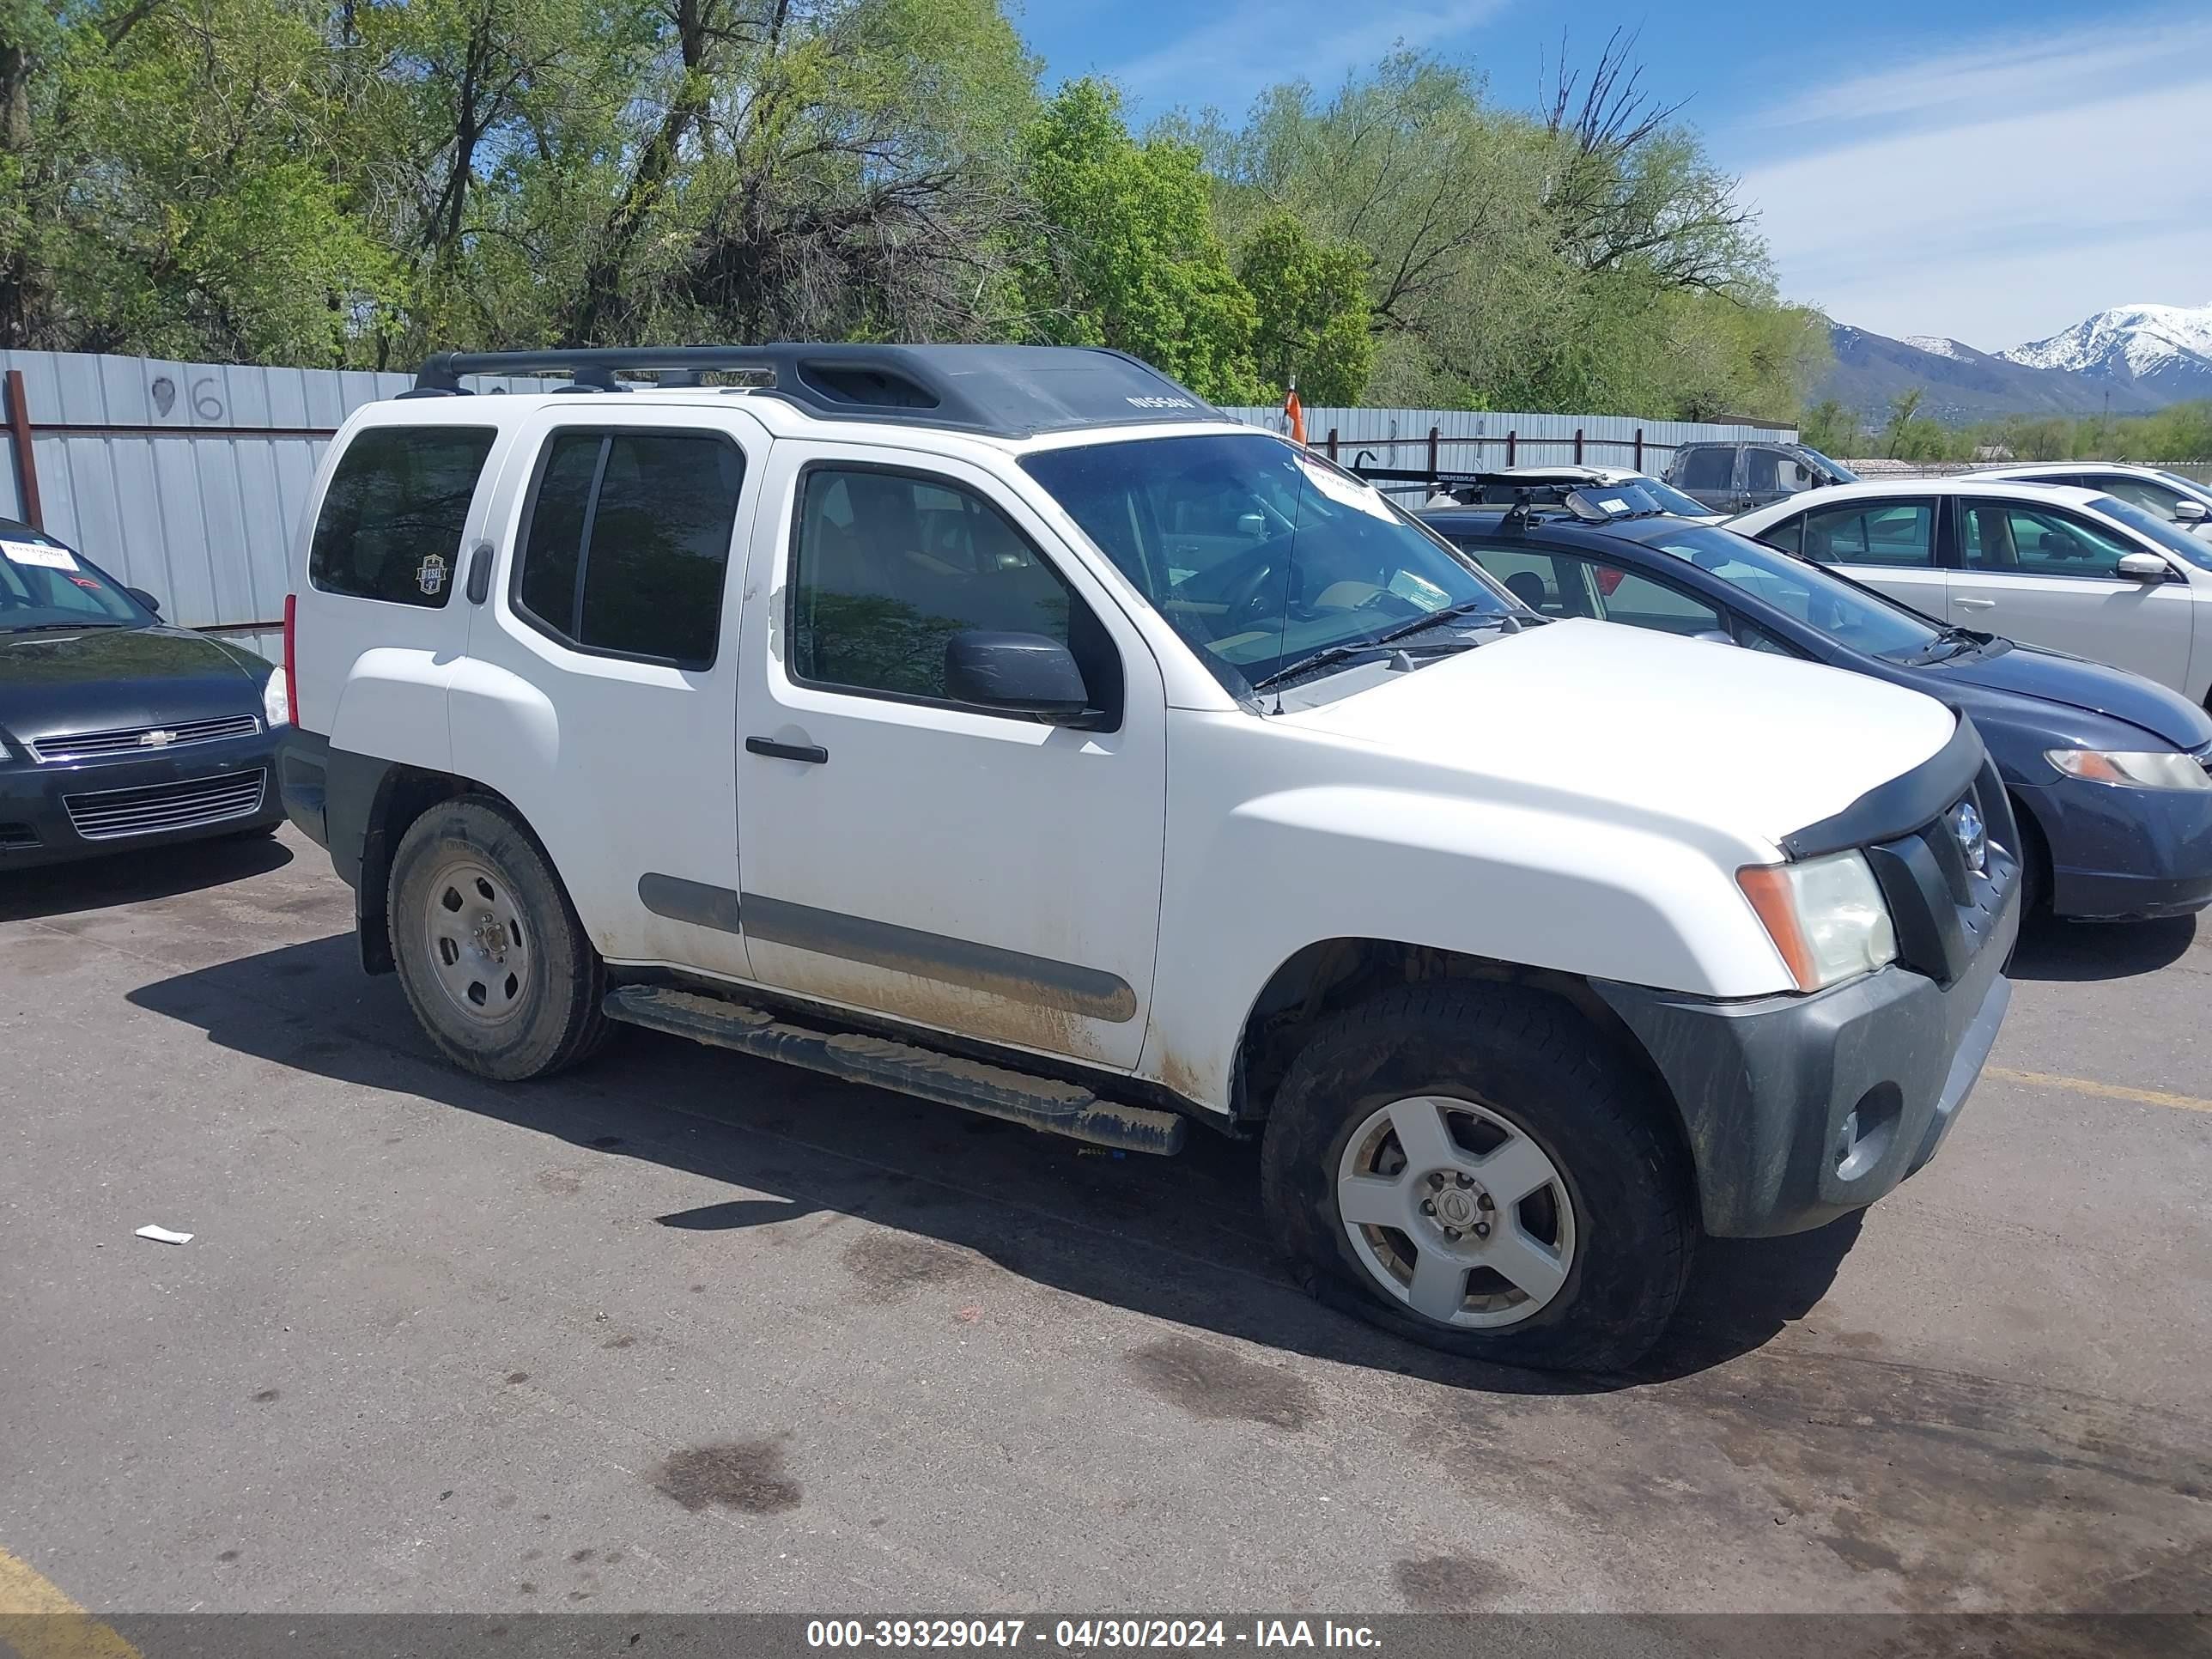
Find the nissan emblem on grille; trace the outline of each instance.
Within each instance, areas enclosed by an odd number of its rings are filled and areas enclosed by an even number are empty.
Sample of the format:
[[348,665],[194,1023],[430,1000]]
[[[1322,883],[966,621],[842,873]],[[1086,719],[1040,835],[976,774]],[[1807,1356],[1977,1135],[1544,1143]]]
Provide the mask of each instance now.
[[1972,871],[1978,874],[1985,872],[1987,848],[1985,825],[1978,810],[1970,799],[1960,803],[1950,813],[1951,826]]

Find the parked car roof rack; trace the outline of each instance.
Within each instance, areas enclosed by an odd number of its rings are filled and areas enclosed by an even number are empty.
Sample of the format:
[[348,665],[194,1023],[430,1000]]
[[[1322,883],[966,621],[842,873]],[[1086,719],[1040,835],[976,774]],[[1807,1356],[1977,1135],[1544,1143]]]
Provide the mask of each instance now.
[[1091,426],[1228,419],[1192,392],[1127,353],[1101,348],[983,345],[812,344],[784,343],[748,346],[652,346],[433,355],[422,363],[410,397],[467,395],[463,379],[483,375],[568,375],[574,392],[623,392],[624,373],[655,372],[661,384],[701,385],[708,374],[738,373],[761,377],[753,395],[779,397],[820,418],[897,422],[1016,438]]
[[[1353,471],[1369,483],[1417,484],[1449,492],[1460,506],[1503,507],[1508,521],[1527,521],[1534,513],[1552,509],[1581,521],[1592,523],[1643,515],[1656,508],[1622,510],[1621,492],[1635,489],[1633,485],[1607,485],[1580,479],[1534,477],[1496,471],[1448,471],[1438,469],[1389,469],[1354,465]],[[1510,502],[1480,501],[1481,491],[1494,488],[1511,491]],[[1464,499],[1462,491],[1476,498]]]

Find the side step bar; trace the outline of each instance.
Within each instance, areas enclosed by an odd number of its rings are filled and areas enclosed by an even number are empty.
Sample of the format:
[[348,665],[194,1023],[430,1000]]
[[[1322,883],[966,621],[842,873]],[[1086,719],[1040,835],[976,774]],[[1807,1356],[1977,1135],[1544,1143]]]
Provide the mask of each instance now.
[[765,1011],[713,996],[666,988],[635,986],[614,988],[605,998],[604,1012],[609,1018],[910,1095],[1116,1150],[1168,1156],[1182,1149],[1187,1121],[1175,1113],[1103,1100],[1084,1087],[858,1033],[827,1034],[781,1021]]

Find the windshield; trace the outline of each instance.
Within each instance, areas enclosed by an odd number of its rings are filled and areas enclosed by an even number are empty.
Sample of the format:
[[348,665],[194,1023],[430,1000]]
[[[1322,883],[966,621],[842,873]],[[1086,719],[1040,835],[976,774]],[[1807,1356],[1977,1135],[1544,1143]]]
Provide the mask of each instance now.
[[1519,607],[1475,567],[1362,480],[1276,437],[1258,432],[1153,438],[1051,449],[1024,456],[1022,464],[1234,693],[1245,696],[1259,683],[1324,651],[1370,641],[1448,608],[1480,617],[1518,614]]
[[2172,552],[2200,568],[2212,569],[2212,544],[2137,505],[2107,495],[2096,498],[2088,503],[2091,509],[2128,526],[2166,550]]
[[1653,477],[1640,475],[1626,482],[1650,498],[1662,512],[1676,516],[1712,517],[1712,509],[1695,499]]
[[1686,561],[1863,653],[1899,661],[1927,653],[1942,637],[1938,629],[1914,614],[1827,572],[1718,527],[1685,526],[1646,532],[1638,538],[1643,544]]
[[1859,476],[1841,464],[1808,446],[1800,445],[1801,452],[1830,471],[1834,476],[1835,482],[1845,483],[1861,482]]
[[27,528],[0,534],[0,633],[73,627],[138,627],[155,620],[101,572],[58,542]]

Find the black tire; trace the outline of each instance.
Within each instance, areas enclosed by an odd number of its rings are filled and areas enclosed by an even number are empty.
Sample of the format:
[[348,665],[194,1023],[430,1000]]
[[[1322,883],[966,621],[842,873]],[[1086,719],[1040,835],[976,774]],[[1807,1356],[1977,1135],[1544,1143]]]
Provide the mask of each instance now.
[[2047,839],[2025,805],[2015,796],[2011,803],[2019,833],[2022,890],[2021,910],[2023,921],[2049,916],[2052,890],[2052,866]]
[[[1648,1083],[1605,1054],[1590,1026],[1565,1003],[1514,987],[1457,983],[1410,988],[1382,994],[1325,1024],[1295,1060],[1279,1093],[1265,1133],[1261,1162],[1264,1206],[1309,1291],[1322,1300],[1395,1334],[1442,1351],[1500,1364],[1538,1369],[1613,1372],[1631,1365],[1658,1341],[1686,1285],[1695,1243],[1694,1185],[1686,1153]],[[1573,1204],[1577,1247],[1554,1298],[1521,1322],[1492,1329],[1465,1329],[1421,1315],[1386,1291],[1355,1251],[1337,1210],[1336,1175],[1350,1137],[1379,1108],[1418,1095],[1467,1100],[1506,1119],[1549,1158]]]
[[[521,822],[503,805],[481,797],[442,801],[416,818],[402,836],[393,859],[387,908],[390,944],[402,987],[421,1025],[444,1056],[462,1068],[501,1081],[523,1081],[552,1075],[586,1059],[605,1041],[605,969],[548,859]],[[466,1015],[441,978],[428,931],[429,908],[441,897],[428,890],[454,859],[468,859],[486,868],[522,926],[519,949],[529,951],[528,969],[510,1013],[495,1024]]]

